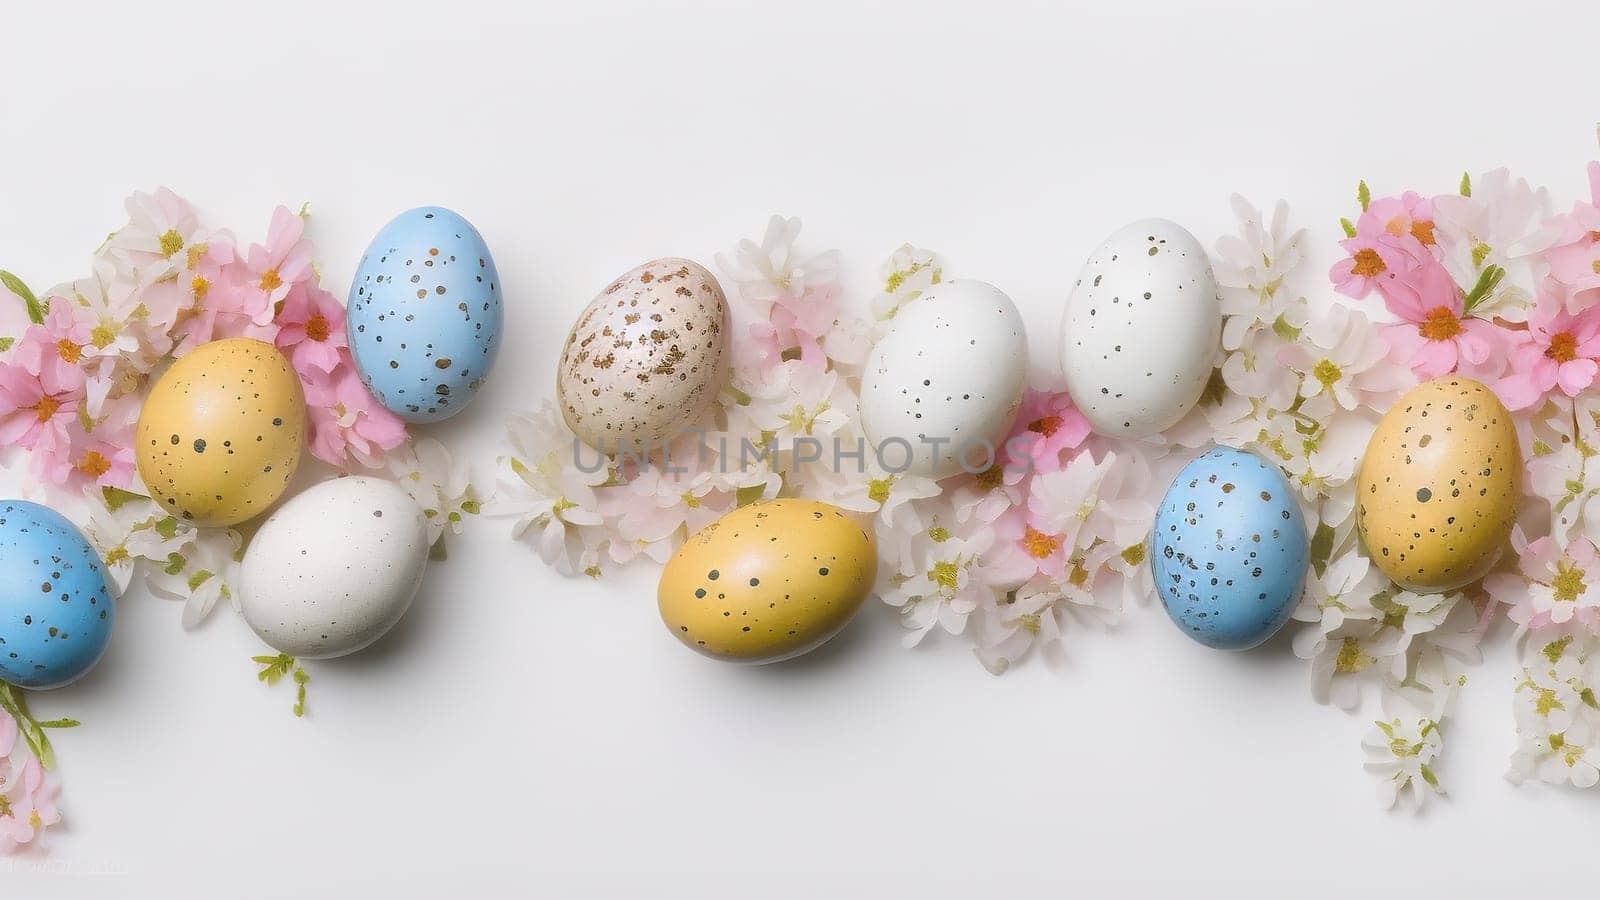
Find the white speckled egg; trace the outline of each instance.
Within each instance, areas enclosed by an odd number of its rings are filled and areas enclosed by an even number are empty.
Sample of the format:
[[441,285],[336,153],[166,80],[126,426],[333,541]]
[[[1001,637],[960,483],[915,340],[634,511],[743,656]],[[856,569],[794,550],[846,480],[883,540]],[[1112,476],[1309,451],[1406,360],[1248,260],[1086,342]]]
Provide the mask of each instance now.
[[424,512],[399,485],[380,479],[353,475],[320,483],[290,499],[267,519],[248,546],[242,565],[240,602],[244,619],[263,641],[277,650],[298,658],[333,658],[361,650],[383,636],[406,613],[420,584],[430,552]]
[[1144,437],[1159,433],[1182,419],[1200,398],[1210,377],[1220,335],[1220,308],[1216,284],[1205,250],[1190,232],[1168,220],[1150,219],[1131,224],[1113,234],[1088,258],[1066,306],[1061,335],[1062,368],[1069,393],[1097,432],[1114,437]]
[[684,258],[663,258],[646,263],[621,275],[585,308],[568,337],[558,364],[557,396],[567,424],[582,441],[609,454],[621,448],[658,448],[662,441],[703,423],[730,374],[729,308],[721,286],[707,268]]
[[902,459],[909,458],[908,473],[939,479],[965,471],[979,472],[991,467],[1019,408],[1027,371],[1027,341],[1023,321],[1011,298],[990,284],[970,279],[939,283],[896,314],[887,333],[873,347],[863,376],[860,402],[863,430],[881,460],[890,468],[899,468]]

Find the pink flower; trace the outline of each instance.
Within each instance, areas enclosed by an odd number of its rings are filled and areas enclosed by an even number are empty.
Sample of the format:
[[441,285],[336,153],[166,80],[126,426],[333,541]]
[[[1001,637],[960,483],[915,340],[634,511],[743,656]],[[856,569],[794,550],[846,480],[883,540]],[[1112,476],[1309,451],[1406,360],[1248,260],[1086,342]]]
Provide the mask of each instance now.
[[1357,236],[1339,242],[1349,255],[1335,263],[1330,270],[1330,279],[1339,293],[1357,299],[1365,298],[1375,288],[1381,291],[1386,281],[1407,275],[1435,261],[1426,247],[1410,234],[1393,235],[1383,231],[1364,233],[1358,232]]
[[18,445],[33,451],[33,470],[55,483],[63,483],[71,469],[71,428],[75,424],[79,405],[84,397],[85,378],[82,369],[47,367],[38,375],[19,365],[0,362],[0,446]]
[[376,468],[384,464],[380,454],[401,444],[406,438],[405,423],[381,405],[364,386],[347,351],[340,351],[340,364],[330,374],[314,370],[302,376],[308,407],[311,435],[311,452],[318,458],[332,465],[343,467],[352,459],[369,468]]
[[1040,391],[1029,388],[1025,391],[1019,411],[1011,432],[1002,448],[1007,468],[1022,468],[1037,472],[1051,472],[1061,469],[1063,453],[1080,447],[1092,432],[1089,422],[1073,404],[1069,393]]
[[984,561],[996,584],[1015,587],[1038,575],[1043,575],[1057,581],[1064,579],[1067,565],[1066,538],[1040,527],[1030,514],[1027,507],[1019,506],[1002,513],[993,523],[995,543]]
[[1495,573],[1484,580],[1484,586],[1492,599],[1509,607],[1507,616],[1516,624],[1535,630],[1576,622],[1592,630],[1600,630],[1600,551],[1586,538],[1574,538],[1563,549],[1549,535],[1529,542],[1519,527],[1513,530],[1511,542],[1519,563],[1516,572]]
[[279,329],[275,344],[289,356],[296,370],[304,377],[313,370],[330,374],[340,362],[340,350],[348,347],[344,308],[331,293],[314,284],[307,283],[294,286],[287,295],[276,318]]
[[1600,357],[1600,307],[1591,307],[1576,315],[1566,312],[1560,300],[1546,293],[1529,313],[1527,331],[1510,353],[1511,373],[1495,385],[1495,391],[1512,411],[1540,405],[1547,395],[1558,386],[1570,398],[1593,385],[1600,367],[1595,358]]
[[1386,307],[1403,322],[1384,329],[1392,360],[1408,366],[1420,377],[1426,379],[1457,371],[1461,365],[1481,365],[1488,360],[1499,339],[1497,329],[1489,323],[1464,315],[1463,300],[1453,280],[1443,265],[1430,259],[1429,263],[1407,273],[1387,279],[1383,289]]
[[1577,202],[1570,213],[1556,217],[1548,223],[1560,229],[1560,237],[1544,256],[1550,268],[1550,278],[1565,289],[1564,299],[1567,311],[1574,313],[1600,302],[1600,161],[1589,163],[1588,171],[1591,190],[1591,202]]
[[266,245],[252,244],[245,264],[246,276],[241,280],[245,288],[244,311],[258,327],[268,325],[276,314],[276,305],[285,298],[294,284],[311,278],[314,273],[311,266],[313,247],[309,241],[303,239],[304,219],[280,205],[274,212]]
[[1357,222],[1357,235],[1375,236],[1383,234],[1396,238],[1409,236],[1425,247],[1434,247],[1437,243],[1434,233],[1434,219],[1431,202],[1414,191],[1408,191],[1399,197],[1390,197],[1373,200]]
[[820,370],[826,367],[827,359],[820,341],[838,321],[838,287],[830,286],[808,289],[799,295],[783,294],[775,298],[769,309],[766,320],[753,323],[749,326],[750,343],[740,355],[749,364],[766,371],[782,362],[785,354],[798,354],[798,359],[806,366]]
[[81,309],[70,298],[54,297],[51,301],[43,323],[31,325],[13,350],[13,360],[35,375],[47,375],[56,383],[66,383],[83,378],[82,366],[86,348],[90,348],[92,329],[87,317],[76,315]]
[[60,816],[55,800],[58,790],[53,780],[46,775],[38,759],[29,755],[22,764],[19,772],[14,773],[0,788],[0,847],[7,840],[18,845],[27,844],[35,840],[46,828],[59,822]]
[[246,276],[231,241],[214,238],[202,247],[196,248],[186,257],[186,266],[174,284],[180,289],[179,299],[171,313],[174,333],[182,336],[173,350],[173,356],[182,356],[196,347],[213,340],[226,330],[225,326],[234,319],[251,320],[245,309],[249,299],[241,280]]

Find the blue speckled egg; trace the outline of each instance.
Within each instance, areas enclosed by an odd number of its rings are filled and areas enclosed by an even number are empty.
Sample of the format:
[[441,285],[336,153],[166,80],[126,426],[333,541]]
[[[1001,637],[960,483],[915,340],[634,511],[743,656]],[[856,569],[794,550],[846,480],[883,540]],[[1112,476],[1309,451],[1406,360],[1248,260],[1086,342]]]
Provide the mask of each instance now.
[[28,689],[48,689],[66,685],[88,672],[100,660],[110,639],[114,620],[114,602],[98,555],[80,531],[64,517],[49,508],[22,500],[0,500],[0,680]]
[[1309,543],[1303,515],[1281,470],[1250,452],[1217,447],[1191,462],[1179,473],[1160,504],[1149,541],[1155,583],[1169,617],[1196,641],[1216,649],[1248,649],[1268,639],[1286,623],[1296,606],[1309,558]]
[[371,242],[356,273],[347,304],[349,341],[355,362],[365,384],[385,407],[411,423],[439,422],[461,411],[474,397],[495,360],[503,322],[500,284],[492,256],[478,231],[462,216],[442,207],[422,207],[402,213],[386,225]]

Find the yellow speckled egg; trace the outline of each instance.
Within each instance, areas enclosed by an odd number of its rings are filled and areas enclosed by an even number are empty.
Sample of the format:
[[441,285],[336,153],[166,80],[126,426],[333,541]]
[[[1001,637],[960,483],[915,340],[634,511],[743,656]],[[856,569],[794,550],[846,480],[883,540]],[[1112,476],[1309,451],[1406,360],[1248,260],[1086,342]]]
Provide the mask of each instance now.
[[778,499],[736,509],[692,535],[664,568],[657,597],[663,621],[685,645],[715,659],[758,664],[790,659],[816,648],[841,630],[858,611],[875,581],[877,560],[872,534],[835,506],[806,499]]
[[1507,544],[1521,494],[1521,453],[1511,416],[1495,394],[1479,382],[1459,376],[1444,376],[1421,384],[1404,395],[1381,420],[1368,445],[1358,477],[1358,531],[1372,559],[1391,580],[1405,589],[1428,594],[1456,589],[1482,578],[1495,564]]
[[299,464],[305,439],[306,411],[301,385],[288,360],[270,343],[243,338],[208,342],[177,361],[157,380],[141,411],[136,434],[137,468],[151,495],[173,514],[207,527],[233,525],[261,513],[281,495]]

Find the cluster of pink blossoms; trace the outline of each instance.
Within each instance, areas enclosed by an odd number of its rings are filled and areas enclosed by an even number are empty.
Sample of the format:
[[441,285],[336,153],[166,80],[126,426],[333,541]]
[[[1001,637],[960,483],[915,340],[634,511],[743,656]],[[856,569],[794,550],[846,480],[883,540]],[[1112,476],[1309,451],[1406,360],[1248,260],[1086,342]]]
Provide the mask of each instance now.
[[303,217],[281,206],[275,210],[265,243],[241,248],[229,231],[204,229],[189,202],[164,188],[151,195],[136,192],[126,203],[131,220],[94,255],[91,276],[53,287],[36,300],[14,280],[0,297],[0,445],[28,450],[33,474],[50,485],[71,488],[92,484],[129,488],[134,476],[133,432],[148,384],[163,363],[211,340],[244,336],[274,343],[288,356],[303,385],[309,412],[312,454],[333,466],[379,466],[381,454],[405,441],[404,423],[376,402],[361,382],[348,347],[343,304],[320,285]]
[[[1600,373],[1600,161],[1589,165],[1591,198],[1562,215],[1538,215],[1536,206],[1525,204],[1474,204],[1469,183],[1458,193],[1426,198],[1414,192],[1370,201],[1341,244],[1348,255],[1334,264],[1329,276],[1339,292],[1358,300],[1376,292],[1399,322],[1384,329],[1394,360],[1408,365],[1421,379],[1457,372],[1490,384],[1511,410],[1537,409],[1557,391],[1571,399],[1590,387]],[[1520,263],[1529,273],[1525,291],[1507,282],[1507,264]],[[1516,211],[1514,219],[1485,217],[1484,210]],[[1441,210],[1451,214],[1448,222],[1438,221]]]
[[6,709],[0,709],[0,852],[34,842],[45,829],[59,822],[61,817],[56,805],[58,785],[46,772],[41,760],[33,753],[23,737],[17,720]]

